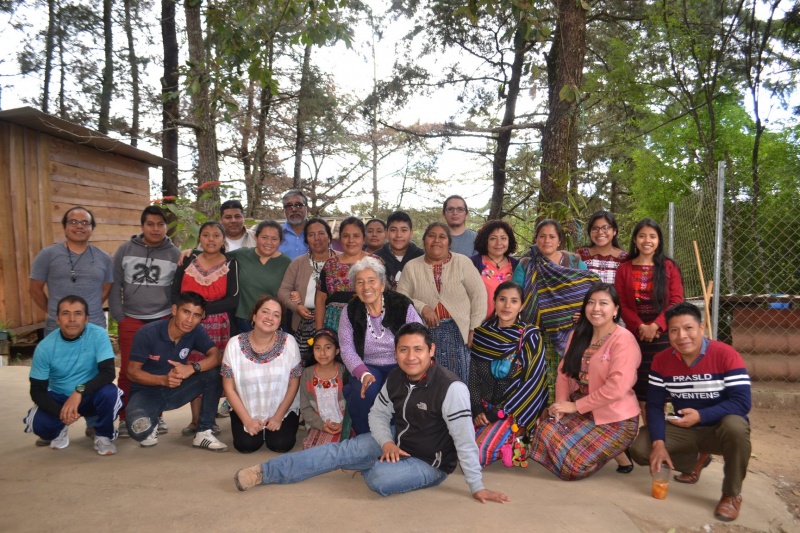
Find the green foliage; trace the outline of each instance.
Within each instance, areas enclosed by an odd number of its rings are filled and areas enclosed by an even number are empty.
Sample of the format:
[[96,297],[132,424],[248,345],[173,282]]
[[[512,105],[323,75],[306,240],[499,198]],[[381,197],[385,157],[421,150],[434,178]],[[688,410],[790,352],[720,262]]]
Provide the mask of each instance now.
[[[197,240],[199,230],[203,223],[218,217],[220,203],[219,198],[225,196],[224,191],[233,190],[232,186],[218,181],[203,183],[197,190],[197,198],[193,200],[187,197],[177,197],[169,196],[153,200],[152,203],[161,206],[171,215],[168,227],[170,236],[174,243],[179,247],[189,246]],[[204,212],[197,209],[196,205],[208,205],[208,210]],[[219,194],[214,194],[216,190]]]

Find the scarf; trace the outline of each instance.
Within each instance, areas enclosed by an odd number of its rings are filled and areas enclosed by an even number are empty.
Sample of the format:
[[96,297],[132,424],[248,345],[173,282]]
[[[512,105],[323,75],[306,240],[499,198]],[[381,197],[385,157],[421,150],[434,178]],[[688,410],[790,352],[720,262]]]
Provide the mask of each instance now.
[[529,428],[544,406],[548,397],[544,352],[538,327],[517,322],[509,327],[498,327],[498,318],[492,317],[476,329],[473,336],[472,355],[480,359],[491,362],[514,356],[519,360],[520,365],[512,365],[512,371],[507,377],[512,380],[502,400],[502,406],[505,411],[511,413],[519,426]]
[[569,335],[574,325],[573,315],[580,311],[585,294],[592,285],[601,280],[595,272],[572,269],[554,264],[539,251],[537,246],[532,246],[528,255],[530,259],[525,268],[525,276],[523,288],[523,305],[521,316],[524,322],[534,324],[546,332],[562,359],[568,343]]

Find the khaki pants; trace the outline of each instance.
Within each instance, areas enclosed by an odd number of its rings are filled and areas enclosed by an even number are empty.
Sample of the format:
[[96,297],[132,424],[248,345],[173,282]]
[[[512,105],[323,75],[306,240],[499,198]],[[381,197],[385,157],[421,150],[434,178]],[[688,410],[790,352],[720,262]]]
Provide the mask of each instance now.
[[[686,473],[691,472],[697,460],[697,454],[703,452],[722,456],[724,461],[724,474],[722,493],[726,495],[737,496],[741,493],[742,484],[745,477],[751,452],[750,427],[747,420],[737,415],[728,415],[715,425],[686,428],[679,427],[667,422],[666,429],[665,445],[676,470]],[[634,461],[641,465],[649,465],[651,446],[650,434],[647,427],[643,427],[629,450]]]

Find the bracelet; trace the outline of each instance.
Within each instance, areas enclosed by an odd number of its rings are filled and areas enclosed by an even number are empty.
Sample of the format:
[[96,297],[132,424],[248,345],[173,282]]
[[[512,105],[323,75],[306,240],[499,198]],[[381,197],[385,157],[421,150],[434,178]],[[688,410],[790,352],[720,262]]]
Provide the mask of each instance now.
[[368,371],[363,373],[360,379],[360,381],[362,384],[365,377],[365,376],[369,375],[373,377],[374,380],[374,375],[373,375]]

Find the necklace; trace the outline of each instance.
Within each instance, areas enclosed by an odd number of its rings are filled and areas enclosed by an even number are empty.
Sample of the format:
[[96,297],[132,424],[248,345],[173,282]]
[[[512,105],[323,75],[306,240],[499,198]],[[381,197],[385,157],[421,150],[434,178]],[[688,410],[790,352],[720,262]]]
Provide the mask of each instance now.
[[385,313],[385,308],[384,301],[382,295],[381,308],[381,313],[377,318],[379,322],[381,330],[380,329],[380,334],[376,334],[375,330],[372,324],[373,318],[367,312],[367,326],[371,336],[377,340],[381,339],[385,335],[386,329],[382,323]]
[[506,259],[504,256],[500,261],[496,261],[489,256],[487,254],[487,259],[494,264],[497,270],[500,270],[500,265],[506,261]]
[[316,283],[319,280],[322,268],[327,261],[333,254],[332,248],[328,248],[328,258],[321,261],[314,261],[312,254],[310,250],[307,253],[309,258],[309,262],[311,267],[313,271],[312,277]]
[[267,339],[261,349],[255,344],[254,340],[254,336],[251,331],[249,338],[249,343],[252,350],[257,353],[264,353],[274,344],[276,336],[274,333],[271,338],[267,338]]
[[[69,247],[69,245],[65,243],[65,245],[68,251],[68,258],[70,266],[70,278],[72,283],[76,283],[77,277],[75,270],[76,266],[85,255],[85,251],[80,254],[76,254],[78,257],[73,264],[72,257],[73,253]],[[91,250],[91,246],[86,246],[92,257],[92,262],[94,262],[93,253]]]
[[613,331],[602,336],[596,341],[592,340],[591,345],[597,347],[601,346],[605,341],[613,332]]
[[325,379],[317,376],[317,365],[315,365],[314,374],[312,380],[312,386],[326,389],[336,387],[338,382],[339,374],[338,368],[334,375],[330,378]]

